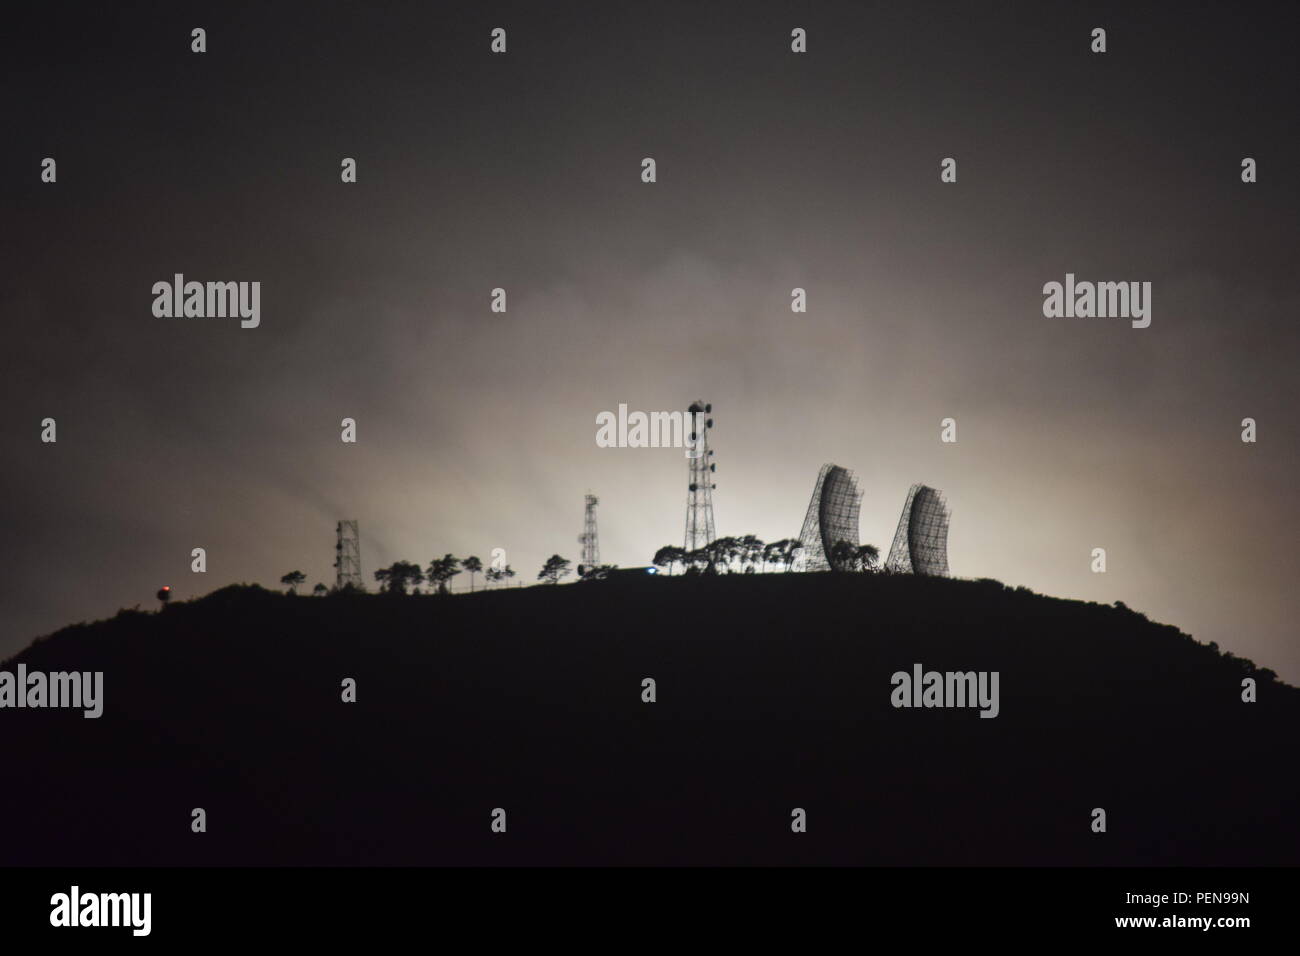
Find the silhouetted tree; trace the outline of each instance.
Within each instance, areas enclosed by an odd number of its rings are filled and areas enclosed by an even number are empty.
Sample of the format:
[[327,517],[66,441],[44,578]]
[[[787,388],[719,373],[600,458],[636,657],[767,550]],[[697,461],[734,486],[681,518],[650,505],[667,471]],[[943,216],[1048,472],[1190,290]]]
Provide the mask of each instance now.
[[407,561],[397,561],[390,567],[382,567],[374,573],[374,580],[380,581],[382,586],[381,590],[391,594],[402,594],[407,593],[407,588],[417,588],[424,579],[424,572],[420,572],[420,566]]
[[878,567],[880,556],[880,551],[876,546],[869,544],[863,544],[857,550],[855,557],[857,569],[861,571],[866,571],[873,570]]
[[550,584],[557,584],[559,579],[570,573],[570,561],[555,553],[547,560],[538,576],[538,580],[543,580]]
[[766,572],[767,564],[775,564],[779,565],[783,559],[786,540],[782,539],[765,545],[762,552],[762,557],[763,571]]
[[516,573],[508,564],[502,568],[489,568],[486,575],[488,581],[508,586],[508,579],[514,577]]
[[328,588],[322,583],[318,583],[313,589],[313,596],[322,596],[328,593]]
[[290,594],[296,594],[296,587],[304,583],[306,579],[305,574],[300,571],[296,570],[285,575],[280,579],[280,583],[288,586]]
[[832,546],[830,552],[827,556],[833,570],[842,571],[852,570],[857,550],[856,546],[847,540],[837,540]]
[[489,567],[485,573],[485,578],[488,583],[489,588],[494,583],[500,581],[503,575],[501,571],[493,567]]
[[733,537],[722,537],[709,543],[702,549],[707,557],[707,562],[704,572],[708,574],[718,573],[718,567],[729,570],[731,562],[735,555],[739,544],[737,539]]
[[743,570],[752,572],[763,554],[765,547],[764,542],[753,534],[742,536],[739,542],[739,548],[742,560]]
[[402,561],[394,565],[399,571],[409,586],[413,593],[418,593],[418,588],[425,580],[425,576],[421,568],[416,563]]
[[733,565],[742,553],[743,549],[739,538],[732,536],[720,538],[718,550],[719,563],[725,571],[729,572],[733,570]]
[[376,580],[383,585],[383,590],[389,593],[406,594],[408,587],[415,589],[425,578],[419,566],[410,562],[400,561],[387,568],[380,569],[374,572]]
[[438,559],[433,559],[430,563],[428,571],[428,577],[431,583],[436,583],[438,594],[448,594],[448,581],[453,577],[461,572],[459,559],[449,553]]
[[482,570],[482,561],[476,556],[470,556],[465,559],[463,563],[464,570],[469,572],[471,576],[471,593],[474,589],[475,575]]
[[850,542],[841,540],[835,543],[830,556],[832,567],[836,570],[844,571],[861,572],[872,570],[877,564],[879,560],[879,549],[873,545],[867,544],[856,546]]
[[673,564],[685,562],[687,554],[683,548],[669,545],[661,548],[656,552],[652,561],[655,566],[668,568],[671,576]]
[[593,566],[585,566],[580,573],[581,580],[588,581],[601,580],[605,579],[610,571],[616,569],[617,565],[607,564]]
[[785,546],[783,556],[783,561],[786,566],[787,572],[791,571],[795,562],[800,554],[804,549],[801,541],[791,538],[784,541]]

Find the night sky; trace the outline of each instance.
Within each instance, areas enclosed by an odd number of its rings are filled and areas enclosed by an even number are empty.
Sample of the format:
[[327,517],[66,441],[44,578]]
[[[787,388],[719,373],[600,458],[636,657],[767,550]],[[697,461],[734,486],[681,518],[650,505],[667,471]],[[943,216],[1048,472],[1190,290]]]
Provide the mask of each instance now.
[[[681,450],[597,448],[597,412],[680,409],[698,397],[714,404],[718,534],[795,537],[820,465],[841,463],[863,482],[862,539],[887,550],[910,483],[926,482],[948,496],[951,570],[1059,596],[1125,604],[1299,681],[1296,493],[1298,118],[1294,37],[1279,6],[1156,4],[855,4],[749,2],[718,4],[99,5],[13,13],[3,42],[0,315],[4,315],[0,593],[0,657],[61,626],[152,601],[162,583],[183,599],[240,580],[274,587],[287,570],[332,585],[335,521],[358,519],[367,584],[381,565],[502,549],[528,583],[553,551],[577,561],[584,492],[598,494],[602,559],[644,565],[660,545],[683,543],[687,464]],[[151,286],[178,273],[202,281],[261,281],[261,324],[153,316]],[[1087,280],[1152,282],[1152,321],[1043,317],[1043,285],[1070,273]],[[489,32],[507,29],[508,53],[489,53]],[[358,183],[339,182],[342,158],[358,160]],[[807,289],[808,313],[790,312],[791,288]],[[190,572],[191,548],[207,549],[208,573]],[[1089,52],[1094,26],[1107,28],[1108,52]],[[190,53],[192,27],[207,29],[207,53]],[[808,30],[808,53],[790,52],[792,28]],[[507,289],[508,313],[489,311],[492,288]],[[958,182],[940,183],[942,158],[958,160]],[[40,442],[42,418],[57,419],[58,443]],[[340,442],[342,418],[357,419],[358,443]],[[641,158],[656,158],[658,182],[641,183]],[[1259,182],[1241,182],[1242,158],[1257,159]],[[45,156],[57,159],[57,183],[39,182]],[[1242,418],[1258,421],[1258,443],[1241,442]],[[1094,547],[1107,549],[1108,573],[1091,573]],[[945,417],[957,420],[957,443],[939,442]]]

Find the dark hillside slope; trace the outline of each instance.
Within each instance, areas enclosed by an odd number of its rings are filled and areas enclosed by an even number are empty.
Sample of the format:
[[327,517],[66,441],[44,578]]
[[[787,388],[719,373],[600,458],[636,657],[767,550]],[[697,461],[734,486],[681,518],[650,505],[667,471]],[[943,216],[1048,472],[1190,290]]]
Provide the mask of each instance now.
[[[235,586],[157,614],[124,612],[112,620],[69,628],[38,642],[4,668],[105,671],[105,714],[98,721],[57,710],[0,710],[0,738],[9,779],[0,790],[1,864],[475,864],[696,863],[1234,865],[1300,863],[1300,792],[1293,745],[1300,725],[1300,690],[1127,609],[1051,599],[989,583],[879,576],[773,574],[612,581],[451,596],[290,596]],[[927,669],[1000,672],[1000,716],[982,720],[975,709],[894,709],[890,676],[919,662]],[[1241,702],[1241,678],[1259,680],[1259,702]],[[358,703],[339,700],[345,676],[358,681]],[[207,810],[208,833],[190,832],[194,807]],[[807,810],[808,833],[789,830],[794,807]],[[1107,833],[1090,831],[1092,808],[1107,810]],[[508,832],[490,832],[492,809],[507,811]],[[657,680],[657,703],[640,700],[645,676]]]

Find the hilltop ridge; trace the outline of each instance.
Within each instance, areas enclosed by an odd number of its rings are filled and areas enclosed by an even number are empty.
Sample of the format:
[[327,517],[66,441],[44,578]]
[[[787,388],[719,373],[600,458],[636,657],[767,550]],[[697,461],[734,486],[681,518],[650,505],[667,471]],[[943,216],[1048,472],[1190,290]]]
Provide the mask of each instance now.
[[[1240,865],[1300,863],[1300,783],[1290,751],[1300,720],[1300,692],[1263,669],[1126,608],[1050,598],[991,582],[830,573],[636,578],[454,595],[294,597],[238,584],[152,614],[133,610],[40,639],[0,668],[103,673],[102,716],[91,721],[75,710],[0,709],[0,736],[19,785],[0,789],[2,863],[54,865],[207,864],[414,864],[801,863],[846,864]],[[998,673],[997,717],[984,720],[976,708],[894,707],[891,674],[921,671]],[[208,832],[191,832],[191,810],[204,808]],[[1242,679],[1257,681],[1257,703],[1242,703]],[[1107,832],[1091,831],[1093,808],[1106,810]],[[507,833],[489,829],[496,807],[507,813]],[[790,831],[795,807],[806,812],[807,833]],[[342,681],[356,681],[356,703],[341,700]],[[654,679],[655,702],[643,701],[645,677]]]

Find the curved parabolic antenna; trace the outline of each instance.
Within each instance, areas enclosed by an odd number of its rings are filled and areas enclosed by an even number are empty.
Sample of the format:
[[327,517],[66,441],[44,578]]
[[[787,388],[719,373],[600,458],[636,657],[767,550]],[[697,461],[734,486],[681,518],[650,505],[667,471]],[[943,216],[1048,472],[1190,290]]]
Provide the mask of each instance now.
[[941,493],[935,489],[920,484],[911,486],[886,563],[886,568],[894,572],[936,576],[948,576],[947,541],[950,512]]
[[846,570],[851,562],[835,560],[835,545],[844,541],[856,549],[859,544],[859,516],[862,494],[853,472],[839,466],[832,466],[825,472],[818,509],[820,534],[823,553],[833,570]]
[[814,571],[827,570],[829,566],[822,548],[819,526],[820,504],[822,490],[827,472],[835,466],[827,464],[822,466],[818,474],[798,540],[802,546],[797,566],[806,571]]
[[804,571],[821,571],[830,569],[832,565],[829,557],[838,541],[847,541],[856,548],[859,542],[859,513],[862,494],[853,472],[840,466],[828,463],[822,466],[816,480],[799,538],[802,548],[800,563]]

